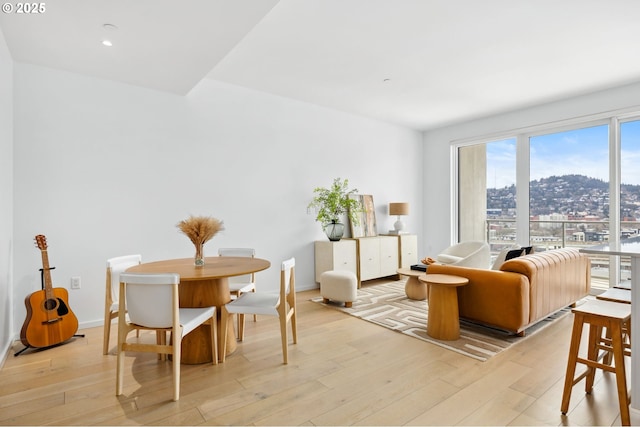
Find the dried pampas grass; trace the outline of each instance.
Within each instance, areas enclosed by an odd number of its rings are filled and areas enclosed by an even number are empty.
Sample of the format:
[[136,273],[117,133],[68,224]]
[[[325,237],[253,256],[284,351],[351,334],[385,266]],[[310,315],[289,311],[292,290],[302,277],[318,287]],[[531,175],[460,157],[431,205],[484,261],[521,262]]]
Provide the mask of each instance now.
[[197,247],[203,244],[215,236],[219,231],[224,229],[223,222],[213,217],[201,216],[191,216],[187,219],[179,222],[177,225],[181,232],[185,234]]

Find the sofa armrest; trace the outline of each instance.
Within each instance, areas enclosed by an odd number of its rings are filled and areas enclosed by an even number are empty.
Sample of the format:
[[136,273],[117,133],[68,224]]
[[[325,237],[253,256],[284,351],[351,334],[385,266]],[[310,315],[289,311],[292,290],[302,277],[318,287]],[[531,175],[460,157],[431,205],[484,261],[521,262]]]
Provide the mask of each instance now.
[[530,316],[529,285],[528,278],[520,273],[436,264],[431,264],[427,270],[427,274],[448,274],[469,279],[469,284],[457,288],[459,311],[461,317],[487,325],[491,325],[517,333],[521,331],[528,325]]

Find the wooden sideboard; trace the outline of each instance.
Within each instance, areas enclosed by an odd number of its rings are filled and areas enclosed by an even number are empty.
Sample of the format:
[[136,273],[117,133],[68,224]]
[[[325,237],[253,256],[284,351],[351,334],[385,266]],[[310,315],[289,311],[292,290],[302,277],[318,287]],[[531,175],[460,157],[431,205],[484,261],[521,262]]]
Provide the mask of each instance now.
[[344,270],[353,272],[358,277],[358,288],[362,281],[396,275],[399,267],[409,267],[417,262],[417,236],[406,234],[401,235],[381,235],[373,237],[351,238],[344,238],[337,242],[325,241],[315,241],[315,280],[319,283],[321,274],[325,271],[332,270]]
[[398,239],[400,259],[399,260],[399,267],[404,268],[409,268],[413,265],[418,264],[418,253],[417,236],[410,234],[395,235]]
[[315,279],[318,284],[320,281],[320,276],[323,272],[331,270],[338,270],[349,271],[358,274],[356,241],[352,240],[342,239],[336,242],[332,241],[315,241]]

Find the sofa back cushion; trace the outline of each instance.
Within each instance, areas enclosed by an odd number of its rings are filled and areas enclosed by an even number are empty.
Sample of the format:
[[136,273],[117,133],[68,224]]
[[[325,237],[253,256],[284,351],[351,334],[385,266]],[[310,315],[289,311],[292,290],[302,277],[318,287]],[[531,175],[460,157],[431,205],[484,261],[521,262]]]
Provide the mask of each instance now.
[[534,249],[533,246],[522,247],[515,245],[503,249],[500,251],[493,262],[491,269],[494,270],[499,270],[503,263],[508,260],[533,253]]
[[500,267],[501,271],[520,273],[528,277],[530,289],[530,322],[534,322],[547,316],[548,314],[563,308],[588,295],[590,287],[590,259],[584,254],[573,248],[563,248],[519,257],[505,262]]
[[494,260],[491,269],[494,270],[499,270],[502,264],[506,261],[506,257],[509,252],[514,249],[516,249],[514,247],[510,247],[508,248],[502,249],[498,254]]
[[526,250],[523,248],[517,248],[519,249],[514,249],[507,252],[505,256],[505,261],[507,261],[521,256],[526,254]]

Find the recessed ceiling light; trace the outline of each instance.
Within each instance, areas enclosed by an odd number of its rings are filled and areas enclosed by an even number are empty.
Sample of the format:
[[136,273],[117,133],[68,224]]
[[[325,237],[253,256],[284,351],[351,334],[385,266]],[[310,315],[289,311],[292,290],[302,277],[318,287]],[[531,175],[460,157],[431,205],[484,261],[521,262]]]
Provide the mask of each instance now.
[[105,46],[109,47],[113,46],[112,42],[109,40],[104,40],[103,39],[102,44]]

